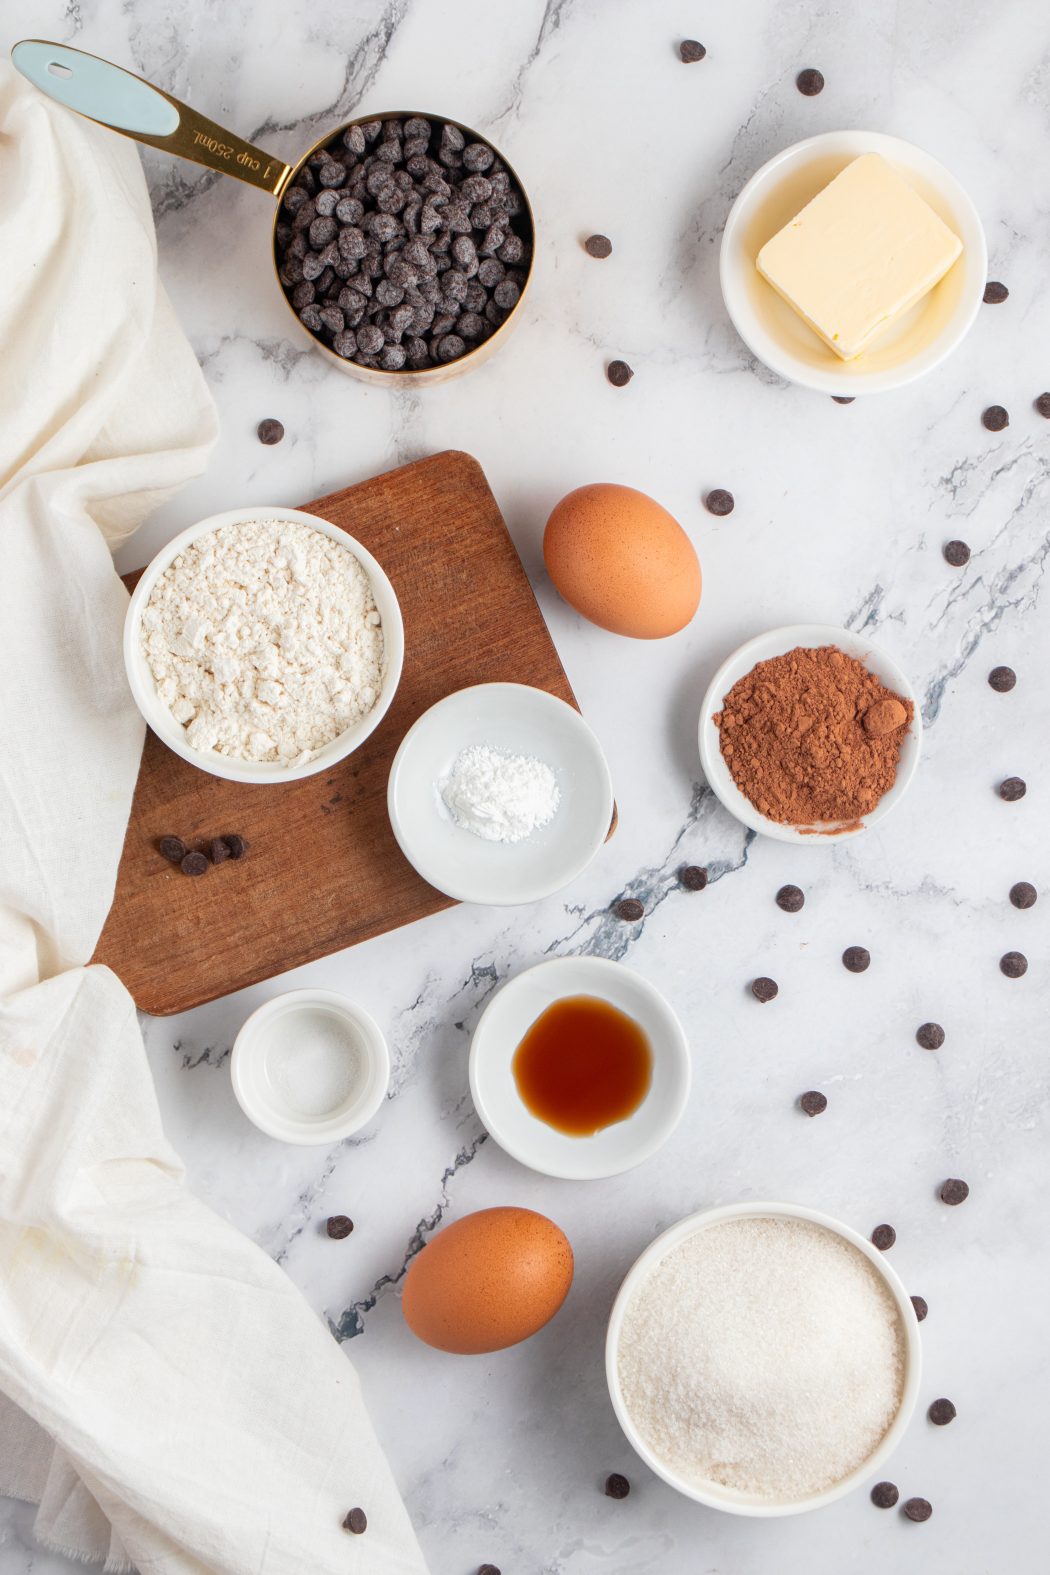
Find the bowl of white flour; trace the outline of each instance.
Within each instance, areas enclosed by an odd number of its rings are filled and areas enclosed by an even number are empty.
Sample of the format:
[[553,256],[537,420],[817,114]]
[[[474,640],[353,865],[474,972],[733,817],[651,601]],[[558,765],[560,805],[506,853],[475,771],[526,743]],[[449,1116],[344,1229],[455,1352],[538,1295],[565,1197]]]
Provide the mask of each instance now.
[[836,1500],[876,1472],[899,1442],[914,1410],[922,1371],[918,1321],[904,1286],[883,1255],[851,1228],[800,1205],[749,1203],[711,1209],[684,1219],[657,1238],[631,1268],[613,1305],[606,1342],[606,1375],[614,1410],[630,1444],[655,1473],[680,1492],[706,1505],[741,1515],[771,1517],[809,1511]]
[[403,622],[394,589],[378,562],[349,534],[319,517],[294,509],[260,506],[211,516],[177,535],[147,567],[133,592],[125,624],[124,655],[132,695],[148,725],[178,756],[216,776],[240,782],[286,782],[324,771],[359,747],[378,725],[390,705],[400,679],[404,650]]

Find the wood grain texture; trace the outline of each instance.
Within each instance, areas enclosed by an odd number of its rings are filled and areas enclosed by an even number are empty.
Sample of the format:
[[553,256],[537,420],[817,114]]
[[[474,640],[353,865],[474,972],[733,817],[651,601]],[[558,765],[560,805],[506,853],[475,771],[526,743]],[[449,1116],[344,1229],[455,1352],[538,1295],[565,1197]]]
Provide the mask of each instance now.
[[[384,567],[398,596],[405,625],[405,661],[398,693],[384,721],[357,752],[324,773],[285,785],[243,785],[214,778],[177,757],[148,732],[113,903],[93,960],[113,967],[141,1009],[157,1016],[182,1011],[451,906],[453,901],[422,881],[400,852],[389,825],[385,800],[389,768],[403,734],[424,711],[448,693],[479,682],[512,681],[544,688],[575,706],[576,701],[501,515],[478,462],[463,452],[445,452],[303,506],[356,536]],[[155,848],[160,836],[175,835],[190,843],[237,831],[249,841],[248,854],[193,879],[164,861]]]

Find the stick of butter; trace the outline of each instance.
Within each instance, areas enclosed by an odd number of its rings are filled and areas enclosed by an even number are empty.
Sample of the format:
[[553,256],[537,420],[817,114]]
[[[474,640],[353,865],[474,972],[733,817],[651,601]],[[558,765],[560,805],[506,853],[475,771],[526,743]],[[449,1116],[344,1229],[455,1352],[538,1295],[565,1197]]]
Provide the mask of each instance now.
[[847,361],[859,355],[882,330],[930,291],[960,255],[963,244],[915,190],[877,153],[858,156],[760,249],[757,270],[839,357]]

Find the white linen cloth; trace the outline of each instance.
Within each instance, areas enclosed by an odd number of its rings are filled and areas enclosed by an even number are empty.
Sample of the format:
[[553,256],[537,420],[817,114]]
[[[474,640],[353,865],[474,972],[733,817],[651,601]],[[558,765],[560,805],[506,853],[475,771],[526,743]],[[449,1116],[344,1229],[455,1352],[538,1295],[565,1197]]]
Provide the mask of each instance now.
[[[111,900],[144,734],[122,674],[121,631],[126,599],[109,552],[164,495],[204,468],[217,420],[198,367],[157,281],[153,220],[134,145],[68,114],[0,66],[0,732],[0,1492],[40,1503],[34,1530],[45,1545],[69,1555],[157,1575],[288,1575],[425,1575],[424,1563],[346,1358],[282,1272],[263,1253],[193,1198],[163,1134],[132,1000],[111,971],[85,967]],[[356,1505],[369,1516],[364,1536],[343,1532],[341,1518]]]

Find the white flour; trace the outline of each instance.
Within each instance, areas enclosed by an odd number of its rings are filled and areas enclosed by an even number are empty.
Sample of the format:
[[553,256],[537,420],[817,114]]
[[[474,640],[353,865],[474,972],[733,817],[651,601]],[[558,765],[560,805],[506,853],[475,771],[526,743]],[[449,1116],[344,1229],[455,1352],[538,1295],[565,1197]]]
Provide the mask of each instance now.
[[553,772],[549,766],[534,757],[503,752],[484,745],[474,745],[464,750],[457,756],[449,776],[441,786],[442,798],[457,824],[486,840],[515,843],[523,840],[552,819],[560,804],[560,792]]
[[897,1306],[875,1269],[860,1252],[837,1235],[803,1220],[769,1218],[726,1222],[701,1230],[668,1254],[631,1298],[622,1327],[618,1372],[627,1409],[648,1444],[660,1458],[691,1483],[707,1480],[773,1499],[794,1500],[826,1489],[863,1463],[879,1443],[900,1407],[905,1349]]
[[306,761],[374,707],[381,684],[384,652],[383,632],[367,575],[350,549],[299,521],[260,520],[224,526],[197,539],[175,559],[155,585],[142,616],[142,648],[161,699],[184,729],[189,746],[251,761],[297,764]]

